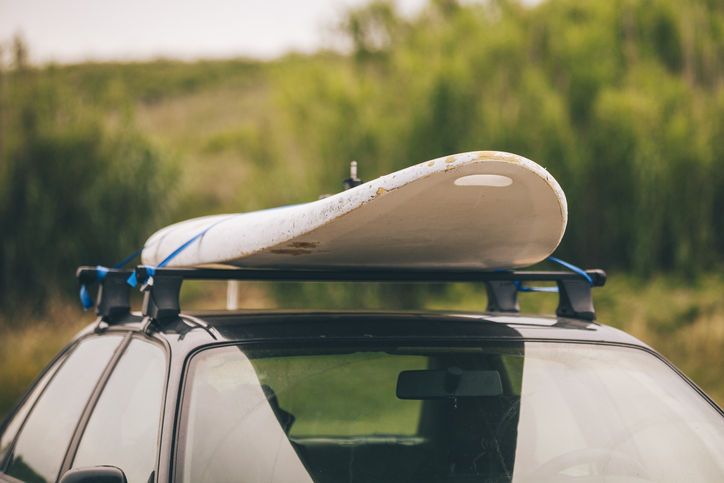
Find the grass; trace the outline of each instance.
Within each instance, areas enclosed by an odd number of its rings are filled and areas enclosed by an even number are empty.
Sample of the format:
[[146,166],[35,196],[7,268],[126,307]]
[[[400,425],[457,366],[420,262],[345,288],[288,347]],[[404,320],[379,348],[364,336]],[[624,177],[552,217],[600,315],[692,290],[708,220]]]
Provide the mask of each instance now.
[[[252,362],[262,384],[267,384],[277,391],[280,407],[287,409],[298,418],[291,431],[290,436],[351,436],[359,434],[398,434],[415,435],[422,407],[421,401],[390,398],[395,392],[398,374],[405,370],[423,370],[427,368],[427,358],[419,356],[393,356],[383,353],[357,353],[351,354],[254,359]],[[350,402],[350,394],[356,394],[354,400]]]
[[91,317],[84,314],[78,303],[67,301],[54,300],[48,306],[46,315],[40,317],[29,312],[24,314],[15,314],[11,320],[0,315],[0,419],[2,419],[15,402],[40,372],[80,329],[92,321]]
[[[706,275],[693,282],[675,277],[660,275],[646,281],[625,275],[612,275],[605,287],[594,291],[598,321],[625,331],[642,340],[675,364],[719,404],[724,405],[724,300],[724,275]],[[93,315],[82,312],[77,301],[56,301],[50,304],[47,315],[18,314],[11,320],[0,320],[0,418],[4,415],[39,372],[79,329],[93,321]],[[455,309],[481,311],[485,309],[486,299],[484,288],[469,284],[453,284],[443,288],[436,286],[422,297],[412,297],[413,302],[427,309]],[[239,307],[244,308],[308,308],[312,302],[304,296],[312,294],[320,301],[325,289],[316,288],[310,292],[302,290],[288,298],[289,290],[275,293],[266,285],[258,283],[243,283],[239,293]],[[189,309],[224,309],[226,297],[226,283],[191,282],[183,286],[182,305]],[[332,308],[380,308],[380,300],[373,300],[385,291],[345,289],[340,291],[339,284],[330,284],[328,290],[331,294],[328,303]],[[523,311],[530,313],[553,313],[557,303],[556,294],[522,294],[521,299]]]

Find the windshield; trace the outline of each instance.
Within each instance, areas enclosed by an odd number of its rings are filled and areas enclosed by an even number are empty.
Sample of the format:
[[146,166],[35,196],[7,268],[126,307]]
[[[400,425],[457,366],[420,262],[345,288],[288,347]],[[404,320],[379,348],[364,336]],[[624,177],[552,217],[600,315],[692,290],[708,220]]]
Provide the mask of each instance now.
[[610,346],[561,343],[530,342],[513,346],[441,347],[344,347],[288,350],[227,347],[206,350],[196,355],[190,363],[183,405],[176,472],[178,482],[260,481],[269,482],[538,482],[543,481],[636,482],[724,481],[724,417],[660,359],[642,350]]

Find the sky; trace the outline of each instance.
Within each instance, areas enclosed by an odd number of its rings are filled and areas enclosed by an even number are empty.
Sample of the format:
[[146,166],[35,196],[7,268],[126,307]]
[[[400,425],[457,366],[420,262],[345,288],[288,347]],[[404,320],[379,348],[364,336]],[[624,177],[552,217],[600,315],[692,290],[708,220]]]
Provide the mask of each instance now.
[[[333,41],[332,28],[348,9],[366,4],[367,0],[67,0],[0,0],[0,45],[7,47],[15,35],[20,34],[29,48],[30,62],[42,64],[47,62],[70,63],[91,60],[145,60],[160,57],[177,58],[186,60],[243,56],[264,59],[271,59],[292,51],[308,53],[330,45]],[[426,0],[396,0],[399,12],[406,15],[414,15],[426,4]]]

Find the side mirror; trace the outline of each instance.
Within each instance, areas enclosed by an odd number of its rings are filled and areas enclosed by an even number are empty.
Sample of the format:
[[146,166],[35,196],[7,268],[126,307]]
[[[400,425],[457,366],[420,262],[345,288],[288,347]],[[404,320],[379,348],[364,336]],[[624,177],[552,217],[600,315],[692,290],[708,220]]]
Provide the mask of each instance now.
[[122,470],[113,466],[94,466],[90,467],[84,467],[72,469],[66,472],[58,483],[127,483],[126,476]]

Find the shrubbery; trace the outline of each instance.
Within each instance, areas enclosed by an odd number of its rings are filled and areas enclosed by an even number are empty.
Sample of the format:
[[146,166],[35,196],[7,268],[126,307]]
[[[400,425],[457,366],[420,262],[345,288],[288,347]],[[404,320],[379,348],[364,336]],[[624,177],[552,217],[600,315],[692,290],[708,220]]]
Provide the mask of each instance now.
[[41,309],[48,296],[54,292],[68,293],[78,287],[72,274],[79,264],[113,264],[137,249],[149,234],[163,222],[168,212],[169,194],[175,178],[175,171],[163,152],[134,128],[130,106],[118,101],[116,116],[87,104],[67,85],[61,72],[53,68],[37,69],[24,65],[22,44],[16,41],[15,66],[0,75],[0,167],[0,297],[5,309],[20,301]]
[[351,14],[344,26],[357,54],[348,61],[339,62],[320,57],[282,79],[283,107],[290,115],[306,157],[316,161],[309,173],[310,184],[343,178],[346,160],[358,160],[363,177],[369,179],[434,157],[471,150],[502,150],[524,155],[545,166],[561,183],[569,199],[570,227],[558,254],[582,265],[615,268],[645,274],[664,269],[696,274],[724,261],[724,10],[719,2],[663,0],[551,0],[529,9],[507,0],[460,4],[454,0],[431,0],[426,10],[412,20],[400,18],[389,4],[377,2]]

